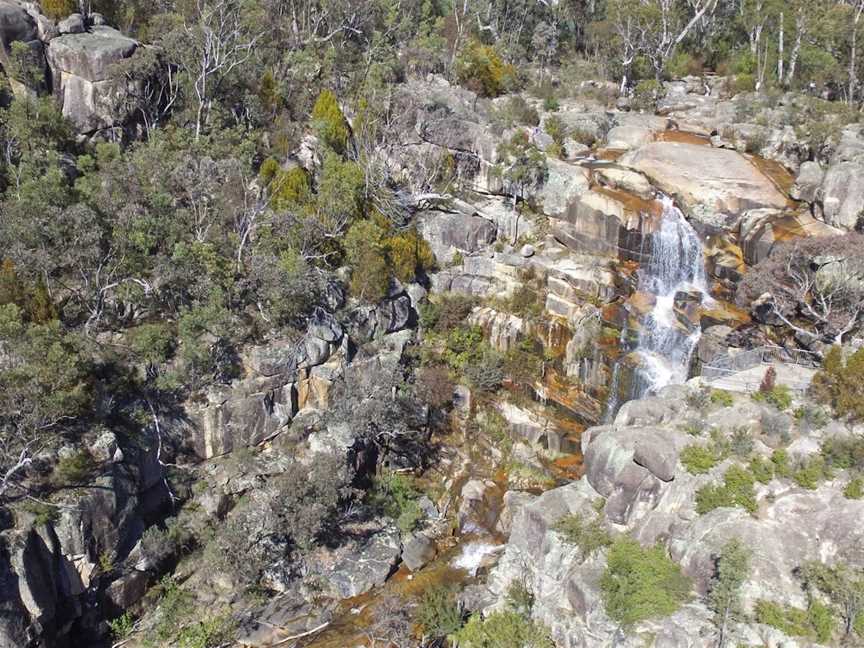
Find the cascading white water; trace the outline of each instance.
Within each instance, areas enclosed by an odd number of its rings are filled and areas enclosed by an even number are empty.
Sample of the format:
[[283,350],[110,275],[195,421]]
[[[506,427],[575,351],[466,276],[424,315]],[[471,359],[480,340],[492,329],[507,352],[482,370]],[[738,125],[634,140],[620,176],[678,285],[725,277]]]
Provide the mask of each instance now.
[[627,395],[619,394],[620,364],[615,368],[607,412],[607,420],[611,419],[624,400],[637,398],[647,393],[655,392],[666,385],[682,383],[687,379],[691,356],[701,336],[701,331],[697,325],[692,332],[687,332],[678,322],[674,306],[676,294],[696,291],[705,299],[710,299],[701,242],[696,233],[670,197],[662,197],[663,208],[659,228],[650,235],[650,255],[639,271],[638,291],[652,295],[655,299],[653,308],[642,321],[634,349],[640,360]]

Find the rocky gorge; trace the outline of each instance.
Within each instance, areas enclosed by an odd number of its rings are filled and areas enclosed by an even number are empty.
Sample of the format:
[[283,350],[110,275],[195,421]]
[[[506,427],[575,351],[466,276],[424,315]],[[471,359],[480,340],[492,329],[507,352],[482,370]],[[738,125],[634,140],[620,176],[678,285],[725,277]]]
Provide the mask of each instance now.
[[[715,75],[670,80],[649,109],[591,79],[569,89],[552,110],[540,98],[514,93],[490,99],[433,74],[405,79],[391,99],[398,142],[379,155],[388,177],[406,186],[446,166],[447,183],[402,199],[436,263],[420,276],[391,282],[382,298],[366,304],[346,288],[361,268],[342,268],[325,282],[302,325],[241,346],[234,374],[159,412],[147,398],[133,429],[89,429],[80,442],[98,468],[71,487],[4,507],[0,531],[0,647],[197,645],[183,631],[213,621],[226,631],[221,645],[338,647],[397,644],[394,623],[411,626],[392,599],[413,602],[435,586],[456,590],[460,613],[488,617],[509,607],[515,582],[531,599],[529,614],[560,648],[619,646],[691,647],[717,645],[718,623],[709,599],[724,544],[736,538],[751,548],[749,571],[740,586],[741,610],[725,630],[729,644],[784,648],[840,644],[806,625],[776,622],[765,609],[800,615],[824,598],[799,576],[808,561],[862,568],[862,500],[847,493],[857,474],[842,456],[855,454],[862,430],[852,419],[830,418],[813,394],[794,389],[786,398],[717,390],[699,376],[702,367],[767,344],[825,357],[833,341],[859,346],[858,331],[825,318],[811,334],[766,293],[742,300],[740,285],[783,244],[840,237],[861,228],[864,139],[862,125],[833,115],[836,138],[817,143],[806,137],[811,98],[798,93],[735,92],[729,80]],[[56,102],[81,139],[122,139],[142,127],[129,107],[148,79],[130,77],[119,64],[153,54],[93,13],[52,22],[33,3],[0,0],[0,46],[7,57],[18,42],[31,50]],[[690,590],[675,612],[627,624],[609,613],[602,584],[615,543],[627,538],[662,550],[688,580]],[[490,390],[482,380],[421,383],[422,370],[446,357],[455,368],[468,347],[441,324],[447,304],[460,313],[454,326],[505,359]],[[285,534],[310,523],[301,503],[341,499],[352,504],[303,542]],[[307,132],[283,165],[314,177],[323,165],[316,136]],[[601,542],[589,551],[566,531],[565,521],[591,526]],[[817,263],[823,286],[827,268],[857,266],[861,259],[838,253]],[[261,564],[261,582],[245,588],[244,567]],[[77,446],[59,449],[58,458],[76,456]],[[11,79],[14,95],[32,91]],[[380,503],[382,490],[401,504]],[[99,344],[121,344],[106,332]]]

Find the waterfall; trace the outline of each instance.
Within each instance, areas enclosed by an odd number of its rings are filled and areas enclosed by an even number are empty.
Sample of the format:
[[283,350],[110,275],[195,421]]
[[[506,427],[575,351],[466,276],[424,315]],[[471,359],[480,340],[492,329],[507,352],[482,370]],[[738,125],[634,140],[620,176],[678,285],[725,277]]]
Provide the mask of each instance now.
[[[633,350],[639,355],[639,363],[624,396],[620,395],[621,361],[615,365],[606,416],[607,422],[611,421],[620,405],[625,401],[655,392],[667,385],[682,383],[687,379],[691,357],[702,333],[698,325],[690,333],[679,323],[675,308],[675,295],[695,291],[703,299],[710,299],[701,242],[696,233],[670,197],[662,197],[662,216],[658,228],[650,236],[650,250],[648,259],[639,270],[638,291],[653,296],[654,304],[650,312],[643,318]],[[627,330],[622,333],[622,344],[626,344]]]

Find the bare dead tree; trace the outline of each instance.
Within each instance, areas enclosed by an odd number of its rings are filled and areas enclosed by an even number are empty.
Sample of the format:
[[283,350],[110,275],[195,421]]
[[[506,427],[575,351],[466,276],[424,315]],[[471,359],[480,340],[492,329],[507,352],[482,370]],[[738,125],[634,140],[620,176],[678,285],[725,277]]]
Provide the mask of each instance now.
[[208,117],[214,96],[222,83],[233,71],[247,62],[253,55],[255,46],[265,33],[263,29],[250,31],[244,17],[243,3],[238,0],[196,0],[197,22],[184,25],[182,30],[184,38],[175,44],[175,51],[178,55],[178,63],[191,80],[196,104],[195,137],[197,141]]
[[746,306],[761,298],[770,305],[771,312],[777,319],[803,338],[838,343],[861,325],[864,312],[864,255],[861,251],[864,244],[864,236],[857,234],[800,240],[779,246],[770,257],[759,264],[747,275],[739,288],[738,302]]

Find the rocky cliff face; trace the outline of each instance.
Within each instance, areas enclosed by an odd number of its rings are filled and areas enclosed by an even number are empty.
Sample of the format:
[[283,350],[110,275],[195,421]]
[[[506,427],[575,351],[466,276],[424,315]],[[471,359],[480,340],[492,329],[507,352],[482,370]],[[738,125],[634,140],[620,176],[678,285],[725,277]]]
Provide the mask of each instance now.
[[[710,612],[701,601],[714,574],[714,560],[726,541],[738,537],[752,552],[751,568],[741,591],[745,611],[751,614],[758,599],[806,609],[808,599],[795,570],[809,560],[848,560],[859,567],[862,530],[855,521],[864,511],[862,502],[843,497],[844,473],[809,490],[779,476],[756,486],[756,503],[752,514],[741,508],[722,507],[700,515],[696,509],[696,493],[701,487],[719,482],[727,468],[742,461],[731,456],[704,474],[692,475],[679,460],[682,448],[706,441],[687,432],[695,424],[706,437],[709,429],[728,439],[734,430],[744,429],[755,438],[754,455],[768,461],[777,439],[772,438],[765,422],[777,412],[744,396],[727,407],[710,406],[708,411],[694,409],[687,399],[694,386],[668,388],[658,396],[625,404],[612,425],[592,428],[582,434],[586,473],[583,480],[552,490],[521,506],[514,516],[506,551],[490,578],[490,589],[502,597],[513,580],[527,583],[536,598],[534,614],[552,629],[557,645],[569,648],[610,645],[642,646],[652,636],[654,646],[706,646],[717,640]],[[590,519],[596,515],[598,502],[603,504],[599,518],[610,533],[631,535],[647,546],[659,542],[694,581],[693,601],[669,618],[641,623],[624,636],[605,612],[598,583],[606,561],[602,552],[583,561],[578,548],[555,529],[556,522],[571,514]],[[852,430],[833,423],[819,430],[791,429],[784,445],[797,462],[818,455],[820,441],[850,436]],[[735,640],[750,645],[792,646],[812,644],[785,637],[777,629],[749,622],[736,628]]]
[[[62,112],[81,133],[90,134],[125,125],[129,117],[129,96],[134,94],[133,86],[137,81],[126,77],[115,65],[133,56],[139,46],[136,41],[105,25],[100,14],[91,14],[87,20],[76,13],[57,23],[41,14],[36,3],[4,0],[0,5],[0,42],[7,56],[11,51],[12,43],[17,41],[25,44],[32,52],[35,64],[43,69],[48,83],[62,108]],[[16,92],[32,91],[19,83],[13,83]]]

